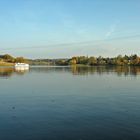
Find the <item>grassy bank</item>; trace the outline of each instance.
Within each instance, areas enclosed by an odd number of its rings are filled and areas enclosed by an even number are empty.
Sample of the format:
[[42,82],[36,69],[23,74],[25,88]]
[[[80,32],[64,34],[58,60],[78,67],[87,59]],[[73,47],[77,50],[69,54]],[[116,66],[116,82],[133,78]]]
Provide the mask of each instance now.
[[14,66],[14,63],[2,62],[0,62],[0,66]]

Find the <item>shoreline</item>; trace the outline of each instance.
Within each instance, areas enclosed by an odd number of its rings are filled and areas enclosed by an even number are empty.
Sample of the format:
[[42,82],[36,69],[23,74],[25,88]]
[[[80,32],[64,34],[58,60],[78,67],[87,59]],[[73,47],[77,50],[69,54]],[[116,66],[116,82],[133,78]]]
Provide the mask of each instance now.
[[2,62],[0,62],[0,66],[14,66],[14,63]]

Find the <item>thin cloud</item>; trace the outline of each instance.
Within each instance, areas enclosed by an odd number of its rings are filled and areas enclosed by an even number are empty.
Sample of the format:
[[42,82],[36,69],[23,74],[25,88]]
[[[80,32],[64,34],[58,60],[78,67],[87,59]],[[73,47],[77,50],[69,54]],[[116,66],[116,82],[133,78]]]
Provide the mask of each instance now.
[[117,25],[114,25],[110,27],[110,29],[106,34],[106,38],[108,38],[115,32],[116,26]]
[[109,30],[106,34],[106,36],[105,34],[106,39],[110,37],[111,35],[112,37],[112,35],[116,30],[117,27],[120,22],[121,21],[116,21],[115,23],[111,25]]
[[57,44],[51,44],[40,46],[32,46],[24,47],[20,47],[12,48],[14,47],[8,48],[2,48],[0,49],[1,51],[8,50],[21,50],[26,49],[24,50],[29,49],[44,49],[51,48],[64,47],[64,46],[68,47],[72,47],[75,46],[73,47],[87,46],[98,45],[106,42],[107,41],[123,40],[132,39],[140,38],[140,34],[136,34],[134,35],[126,36],[122,36],[114,38],[111,38],[103,40],[86,41],[80,42],[63,43]]

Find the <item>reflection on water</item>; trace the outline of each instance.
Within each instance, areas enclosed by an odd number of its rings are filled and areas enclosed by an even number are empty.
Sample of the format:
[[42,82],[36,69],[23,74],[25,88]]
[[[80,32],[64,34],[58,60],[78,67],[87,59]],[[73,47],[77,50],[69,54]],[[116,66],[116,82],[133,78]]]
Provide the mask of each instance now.
[[13,74],[14,70],[13,68],[9,67],[1,67],[0,70],[0,77],[9,77]]
[[100,74],[98,75],[113,73],[118,75],[119,76],[123,75],[125,76],[129,75],[136,76],[140,74],[140,67],[136,67],[122,66],[95,66],[91,67],[85,66],[80,66],[64,67],[53,67],[37,66],[35,67],[31,67],[30,70],[19,70],[15,69],[12,67],[0,67],[0,77],[9,77],[15,74],[18,75],[23,75],[29,72],[39,72],[43,73],[56,72],[66,72],[70,73],[74,75],[89,75]]
[[[99,67],[32,67],[27,71],[17,71],[13,68],[7,67],[0,68],[0,140],[140,140],[140,85],[140,76],[138,76],[140,72],[140,67],[105,67],[101,66]],[[137,78],[133,78],[134,75]],[[6,78],[6,80],[2,78]]]
[[12,67],[0,67],[0,77],[2,77],[6,78],[10,77],[15,74],[19,75],[23,75],[27,72],[29,71],[27,70],[19,70],[15,69]]

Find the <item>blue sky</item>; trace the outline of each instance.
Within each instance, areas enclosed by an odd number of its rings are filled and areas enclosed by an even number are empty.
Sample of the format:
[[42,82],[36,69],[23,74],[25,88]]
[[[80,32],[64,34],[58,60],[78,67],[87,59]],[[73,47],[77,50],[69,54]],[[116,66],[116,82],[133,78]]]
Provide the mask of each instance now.
[[140,0],[0,0],[0,51],[2,54],[7,53],[17,56],[23,56],[33,58],[51,58],[70,57],[75,55],[79,55],[112,56],[120,54],[128,54],[128,55],[136,53],[140,55]]

